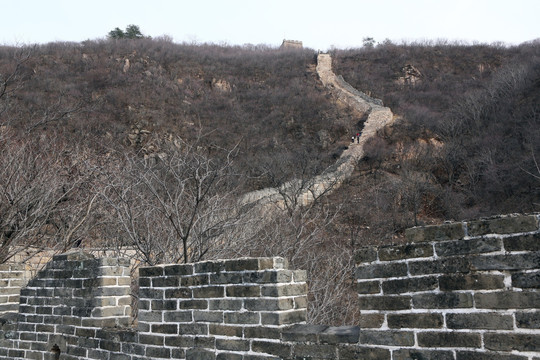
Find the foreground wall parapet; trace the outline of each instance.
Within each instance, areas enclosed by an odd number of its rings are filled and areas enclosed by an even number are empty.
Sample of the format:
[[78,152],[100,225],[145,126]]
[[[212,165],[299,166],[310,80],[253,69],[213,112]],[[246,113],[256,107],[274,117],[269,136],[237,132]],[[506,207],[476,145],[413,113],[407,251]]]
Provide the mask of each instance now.
[[[21,290],[19,312],[6,313],[0,317],[0,359],[79,360],[207,359],[232,360],[367,359],[540,360],[540,235],[538,215],[513,215],[482,220],[413,228],[406,231],[407,243],[393,246],[369,247],[360,250],[357,255],[356,280],[361,313],[359,323],[352,326],[333,327],[306,323],[307,294],[306,271],[289,270],[285,259],[276,257],[208,261],[190,264],[143,267],[139,269],[138,322],[134,325],[131,317],[130,272],[128,259],[97,258],[81,252],[58,255]],[[13,268],[13,274],[3,273],[8,292],[13,295],[22,268]]]
[[391,351],[393,359],[437,358],[442,359],[534,359],[540,358],[540,243],[539,220],[537,215],[513,215],[480,220],[414,228],[406,230],[407,244],[403,245],[365,248],[358,252],[356,272],[362,328],[360,342],[377,347],[384,347]]

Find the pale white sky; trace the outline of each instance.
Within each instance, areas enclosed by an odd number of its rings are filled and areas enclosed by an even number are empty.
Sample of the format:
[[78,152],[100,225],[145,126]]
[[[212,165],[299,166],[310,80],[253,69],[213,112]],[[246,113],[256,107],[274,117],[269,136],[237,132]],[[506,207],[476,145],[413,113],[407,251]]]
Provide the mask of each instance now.
[[307,48],[326,50],[333,46],[339,48],[361,47],[363,37],[373,37],[377,42],[388,38],[394,41],[433,40],[440,39],[474,41],[485,43],[500,41],[510,44],[517,44],[540,37],[540,0],[310,0],[84,0],[0,0],[2,19],[0,23],[0,44],[20,44],[43,43],[58,41],[81,41],[105,38],[108,32],[116,27],[123,29],[130,24],[138,25],[144,34],[154,37],[169,35],[177,42],[206,42],[235,45],[249,44],[265,44],[278,47],[283,39],[301,40]]

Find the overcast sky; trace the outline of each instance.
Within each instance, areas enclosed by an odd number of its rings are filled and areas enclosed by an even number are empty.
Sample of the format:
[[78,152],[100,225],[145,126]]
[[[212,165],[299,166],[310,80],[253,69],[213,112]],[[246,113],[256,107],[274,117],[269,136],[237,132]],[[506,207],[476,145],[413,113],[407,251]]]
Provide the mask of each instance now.
[[77,42],[105,38],[108,32],[116,27],[123,29],[130,24],[138,25],[144,34],[154,37],[169,35],[177,42],[207,42],[232,45],[255,44],[280,45],[283,39],[301,40],[306,47],[324,50],[334,47],[341,48],[361,47],[364,37],[372,37],[379,42],[387,38],[396,41],[434,40],[441,39],[488,43],[499,41],[511,44],[517,44],[540,37],[540,0],[326,0],[264,0],[85,0],[0,0],[2,19],[0,23],[0,44],[27,44],[60,41],[72,41]]

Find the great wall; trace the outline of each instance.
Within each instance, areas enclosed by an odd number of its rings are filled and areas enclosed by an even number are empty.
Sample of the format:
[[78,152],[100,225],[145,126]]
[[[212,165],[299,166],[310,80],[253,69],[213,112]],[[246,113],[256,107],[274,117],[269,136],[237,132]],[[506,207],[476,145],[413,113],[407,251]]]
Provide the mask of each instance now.
[[[515,215],[413,228],[406,231],[406,244],[364,248],[357,250],[355,279],[360,313],[359,323],[341,327],[307,323],[308,294],[306,271],[289,269],[284,258],[246,258],[141,267],[132,279],[129,259],[94,256],[80,251],[57,255],[32,278],[23,264],[0,264],[0,359],[73,360],[212,359],[229,360],[369,359],[540,360],[540,215]],[[315,197],[336,186],[353,172],[355,164],[363,155],[363,145],[376,131],[395,120],[392,112],[379,101],[356,90],[331,71],[331,56],[319,53],[317,71],[322,82],[339,100],[368,115],[359,144],[351,144],[330,170],[314,178],[298,193],[300,203],[307,204]],[[267,189],[247,195],[243,201],[280,202],[280,193],[297,185],[292,181],[281,189]],[[138,310],[132,309],[132,297],[138,298]]]
[[293,180],[284,184],[279,188],[269,188],[256,191],[244,195],[242,202],[247,203],[257,202],[262,204],[275,203],[279,204],[285,198],[296,197],[295,201],[300,204],[305,205],[310,203],[316,198],[340,186],[342,182],[352,174],[357,163],[364,155],[364,145],[368,139],[375,135],[377,131],[394,121],[394,115],[388,107],[384,107],[381,100],[374,99],[355,89],[344,81],[342,77],[335,75],[332,70],[332,60],[330,54],[318,54],[317,72],[322,83],[335,97],[362,114],[368,114],[358,143],[352,143],[341,155],[334,165],[321,174],[305,181]]
[[0,359],[80,360],[85,359],[119,360],[166,359],[243,359],[247,360],[292,359],[441,359],[468,360],[473,359],[540,360],[540,215],[511,215],[487,219],[415,228],[406,231],[408,243],[404,245],[364,248],[357,252],[356,278],[361,315],[359,323],[352,326],[336,327],[306,323],[307,287],[305,271],[288,269],[286,258],[248,258],[141,267],[138,278],[138,323],[132,326],[129,261],[125,259],[97,258],[81,252],[58,255],[27,284],[22,267],[1,265],[3,314],[0,318]]

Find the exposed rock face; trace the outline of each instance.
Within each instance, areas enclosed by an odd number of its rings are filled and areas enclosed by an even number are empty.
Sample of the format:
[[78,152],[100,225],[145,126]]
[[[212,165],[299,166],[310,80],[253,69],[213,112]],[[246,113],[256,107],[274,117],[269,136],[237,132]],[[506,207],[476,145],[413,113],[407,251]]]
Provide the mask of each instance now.
[[211,86],[212,88],[222,92],[231,92],[232,90],[231,84],[227,81],[222,79],[217,79],[213,78],[211,84]]
[[402,69],[403,77],[402,75],[399,79],[398,77],[397,83],[401,85],[414,85],[420,82],[423,76],[420,71],[410,64],[406,64]]

